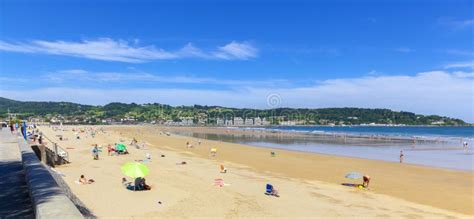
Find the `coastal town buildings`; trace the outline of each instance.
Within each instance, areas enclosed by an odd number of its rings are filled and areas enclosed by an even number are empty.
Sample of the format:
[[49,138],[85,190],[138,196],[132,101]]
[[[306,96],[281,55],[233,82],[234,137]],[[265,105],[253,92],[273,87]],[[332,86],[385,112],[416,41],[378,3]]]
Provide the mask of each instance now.
[[243,126],[244,124],[244,120],[240,117],[234,117],[233,124],[235,126]]

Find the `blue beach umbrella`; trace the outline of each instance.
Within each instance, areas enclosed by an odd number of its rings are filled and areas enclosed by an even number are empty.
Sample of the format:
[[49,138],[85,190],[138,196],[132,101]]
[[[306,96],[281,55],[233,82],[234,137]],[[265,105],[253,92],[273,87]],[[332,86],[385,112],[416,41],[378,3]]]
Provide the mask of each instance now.
[[356,172],[351,172],[347,174],[346,173],[345,178],[352,179],[358,179],[363,177],[363,174]]

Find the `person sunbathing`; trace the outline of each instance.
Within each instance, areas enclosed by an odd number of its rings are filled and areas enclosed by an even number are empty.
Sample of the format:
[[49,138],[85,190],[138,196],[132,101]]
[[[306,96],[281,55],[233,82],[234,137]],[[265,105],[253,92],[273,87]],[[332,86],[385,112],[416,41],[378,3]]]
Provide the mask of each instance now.
[[126,178],[124,176],[122,179],[122,185],[126,187],[132,184],[130,183],[132,182],[128,182]]
[[142,178],[141,183],[141,187],[145,190],[151,190],[151,185],[150,187],[147,183],[146,185],[146,179],[144,178]]
[[146,184],[146,182],[145,178],[139,177],[137,179],[136,177],[134,184],[135,184],[134,189],[136,191],[146,190],[150,190],[151,188],[150,186]]
[[126,189],[134,191],[136,190],[135,186],[133,186],[131,182],[128,182],[126,178],[123,177],[122,180],[122,184]]
[[273,187],[271,195],[276,196],[274,197],[279,197],[279,193],[277,188]]
[[96,182],[92,179],[88,179],[84,177],[86,176],[82,175],[81,174],[79,181],[81,184],[90,184]]
[[270,184],[267,184],[266,186],[266,190],[265,194],[267,195],[276,196],[274,197],[279,197],[279,193],[277,188]]

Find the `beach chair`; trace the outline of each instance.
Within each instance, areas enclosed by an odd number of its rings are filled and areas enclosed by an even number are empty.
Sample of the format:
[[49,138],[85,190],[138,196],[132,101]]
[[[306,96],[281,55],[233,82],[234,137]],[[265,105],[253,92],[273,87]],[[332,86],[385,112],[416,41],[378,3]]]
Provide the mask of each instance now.
[[266,190],[265,194],[267,195],[271,195],[273,190],[273,186],[270,184],[266,184]]
[[278,191],[274,186],[270,184],[266,184],[266,190],[265,194],[267,195],[271,195],[277,197],[279,197]]

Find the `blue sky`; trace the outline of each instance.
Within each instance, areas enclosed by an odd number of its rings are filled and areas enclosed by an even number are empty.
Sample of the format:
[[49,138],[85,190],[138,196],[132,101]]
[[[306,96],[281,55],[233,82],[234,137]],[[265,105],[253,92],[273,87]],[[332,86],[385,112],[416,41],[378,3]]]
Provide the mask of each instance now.
[[23,100],[58,100],[94,104],[103,104],[113,101],[145,103],[156,102],[178,105],[204,104],[240,107],[267,108],[276,106],[269,103],[268,97],[278,96],[278,106],[301,107],[376,107],[458,117],[473,122],[474,84],[474,36],[473,1],[448,0],[417,1],[191,1],[24,1],[0,0],[0,96]]

